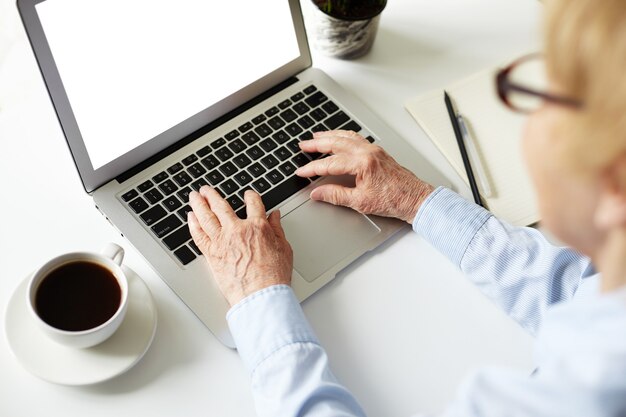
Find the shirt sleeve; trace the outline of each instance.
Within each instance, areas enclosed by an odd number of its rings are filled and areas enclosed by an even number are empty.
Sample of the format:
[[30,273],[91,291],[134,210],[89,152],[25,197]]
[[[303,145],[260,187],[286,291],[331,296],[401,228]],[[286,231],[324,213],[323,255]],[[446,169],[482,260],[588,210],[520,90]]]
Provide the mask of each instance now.
[[249,372],[252,380],[252,391],[258,416],[263,417],[300,416],[333,417],[366,416],[350,392],[339,383],[331,371],[325,350],[321,347],[303,312],[297,299],[289,286],[279,285],[267,288],[251,295],[232,307],[226,317],[240,356]]
[[589,259],[571,249],[553,245],[536,229],[525,227],[514,227],[498,219],[485,209],[464,199],[447,188],[439,187],[424,201],[413,222],[413,229],[460,268],[478,288],[531,334],[535,334],[548,307],[560,301],[570,299],[576,291],[582,279],[595,273]]

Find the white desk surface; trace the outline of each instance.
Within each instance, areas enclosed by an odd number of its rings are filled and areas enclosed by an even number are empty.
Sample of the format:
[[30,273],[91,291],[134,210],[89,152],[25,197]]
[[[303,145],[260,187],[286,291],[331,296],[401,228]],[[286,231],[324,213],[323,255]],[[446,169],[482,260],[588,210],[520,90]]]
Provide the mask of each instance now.
[[[0,183],[3,196],[0,202],[0,333],[4,333],[4,313],[10,295],[21,280],[41,262],[61,252],[73,250],[98,250],[104,242],[113,241],[127,248],[126,263],[141,275],[151,290],[158,307],[159,321],[155,340],[143,360],[125,374],[107,382],[88,387],[75,388],[53,385],[28,374],[12,356],[4,336],[0,337],[0,415],[10,417],[43,415],[52,416],[250,416],[255,414],[247,376],[236,353],[222,346],[156,275],[140,255],[96,212],[90,198],[84,193],[12,1],[0,0]],[[460,381],[475,368],[492,365],[531,370],[531,338],[480,294],[444,257],[407,229],[381,247],[359,259],[330,284],[304,303],[304,310],[330,356],[333,369],[371,416],[406,416],[418,411],[438,411],[453,397]],[[390,0],[381,20],[379,34],[371,54],[353,62],[324,58],[314,52],[314,63],[355,94],[446,173],[458,189],[463,184],[404,109],[404,100],[505,60],[537,46],[541,6],[533,0]],[[469,189],[461,192],[469,198]]]

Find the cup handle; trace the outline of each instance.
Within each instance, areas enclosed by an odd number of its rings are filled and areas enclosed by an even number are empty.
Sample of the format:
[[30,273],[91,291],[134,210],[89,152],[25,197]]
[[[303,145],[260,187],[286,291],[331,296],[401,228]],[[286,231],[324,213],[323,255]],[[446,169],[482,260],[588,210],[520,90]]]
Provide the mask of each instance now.
[[102,255],[109,258],[113,260],[116,264],[121,266],[124,256],[124,249],[118,245],[114,243],[107,243],[101,251]]

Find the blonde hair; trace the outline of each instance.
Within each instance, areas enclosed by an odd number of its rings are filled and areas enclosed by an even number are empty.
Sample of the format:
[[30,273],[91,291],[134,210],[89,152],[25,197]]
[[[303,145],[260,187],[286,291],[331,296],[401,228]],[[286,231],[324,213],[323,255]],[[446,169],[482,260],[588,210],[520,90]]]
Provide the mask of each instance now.
[[570,112],[559,132],[563,134],[563,148],[566,163],[577,171],[584,173],[601,171],[622,154],[626,153],[626,0],[546,0],[545,50],[548,75],[562,93],[582,100],[583,108]]

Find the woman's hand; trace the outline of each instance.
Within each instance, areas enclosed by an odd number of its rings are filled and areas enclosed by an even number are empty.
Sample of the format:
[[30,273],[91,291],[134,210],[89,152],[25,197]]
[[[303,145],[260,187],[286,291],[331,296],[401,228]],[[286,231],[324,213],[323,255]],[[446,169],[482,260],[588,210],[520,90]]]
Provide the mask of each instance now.
[[337,130],[339,131],[317,132],[312,140],[302,141],[299,145],[304,152],[317,152],[331,155],[323,159],[313,161],[297,170],[295,174],[305,177],[348,174],[356,177],[356,187],[349,187],[333,184],[322,185],[313,190],[311,194],[312,199],[352,208],[362,213],[398,218],[411,224],[422,202],[435,189],[430,185],[422,181],[411,172],[400,165],[379,146],[372,144],[355,132]]
[[217,284],[230,305],[234,305],[250,294],[270,286],[291,283],[293,256],[292,250],[281,227],[279,211],[274,211],[267,219],[265,208],[259,194],[251,190],[247,190],[244,197],[247,209],[247,219],[243,220],[238,218],[229,204],[213,189],[204,185],[199,192],[190,193],[190,204],[193,210],[188,216],[189,228],[194,241],[206,258]]

